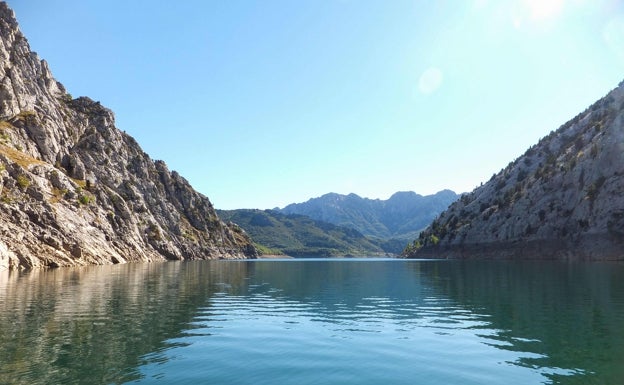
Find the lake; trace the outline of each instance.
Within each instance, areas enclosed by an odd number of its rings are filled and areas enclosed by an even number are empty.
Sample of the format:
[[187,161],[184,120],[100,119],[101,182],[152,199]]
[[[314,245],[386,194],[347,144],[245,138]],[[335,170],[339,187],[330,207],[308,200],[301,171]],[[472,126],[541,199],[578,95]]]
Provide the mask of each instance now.
[[0,273],[0,384],[477,384],[624,384],[624,264],[488,261],[365,260],[306,260],[210,261],[155,263]]

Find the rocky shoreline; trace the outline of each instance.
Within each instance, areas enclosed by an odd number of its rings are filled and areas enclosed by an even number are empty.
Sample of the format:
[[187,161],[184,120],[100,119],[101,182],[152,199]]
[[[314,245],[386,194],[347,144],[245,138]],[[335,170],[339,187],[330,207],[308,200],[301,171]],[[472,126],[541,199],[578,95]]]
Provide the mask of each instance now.
[[420,249],[416,255],[409,256],[411,258],[434,259],[475,259],[498,260],[551,260],[574,261],[622,261],[622,248],[607,234],[596,234],[583,237],[573,242],[568,242],[560,239],[542,240],[518,240],[513,242],[487,243],[476,243],[456,245],[446,245],[438,247],[427,247]]

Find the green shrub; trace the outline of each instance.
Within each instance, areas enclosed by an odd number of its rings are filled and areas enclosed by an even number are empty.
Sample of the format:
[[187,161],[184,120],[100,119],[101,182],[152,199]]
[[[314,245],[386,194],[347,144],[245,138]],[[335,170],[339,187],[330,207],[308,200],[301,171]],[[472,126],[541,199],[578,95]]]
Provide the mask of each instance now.
[[78,199],[79,203],[85,205],[86,205],[90,204],[93,200],[93,198],[91,196],[87,195],[80,195]]
[[22,174],[17,177],[17,185],[23,190],[25,190],[30,185],[30,181],[27,176],[26,176]]

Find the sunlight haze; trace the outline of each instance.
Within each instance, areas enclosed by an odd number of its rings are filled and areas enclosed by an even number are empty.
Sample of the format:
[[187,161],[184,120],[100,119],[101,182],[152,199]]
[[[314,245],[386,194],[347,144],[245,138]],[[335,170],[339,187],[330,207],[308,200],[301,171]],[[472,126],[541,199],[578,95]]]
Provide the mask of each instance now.
[[118,128],[132,135],[153,159],[162,159],[221,209],[282,207],[330,192],[385,199],[399,190],[430,194],[447,188],[459,193],[469,191],[488,179],[538,140],[585,109],[624,80],[624,3],[615,0],[405,1],[306,0],[300,1],[178,1],[8,0],[32,49],[48,62],[53,75],[75,97],[86,95],[114,111]]

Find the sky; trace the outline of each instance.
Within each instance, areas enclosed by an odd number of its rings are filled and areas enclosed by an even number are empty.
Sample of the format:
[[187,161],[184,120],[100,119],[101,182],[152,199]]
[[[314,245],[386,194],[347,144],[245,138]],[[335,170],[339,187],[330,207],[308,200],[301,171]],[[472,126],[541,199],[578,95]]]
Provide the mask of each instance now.
[[425,196],[446,188],[466,193],[488,179],[544,136],[578,114],[624,80],[624,2],[612,0],[232,0],[106,0],[8,0],[32,49],[49,63],[52,73],[74,97],[88,96],[114,111],[118,128],[133,136],[152,158],[165,160],[171,170],[176,170],[219,209],[283,207],[331,192],[385,200],[398,191],[414,191]]

